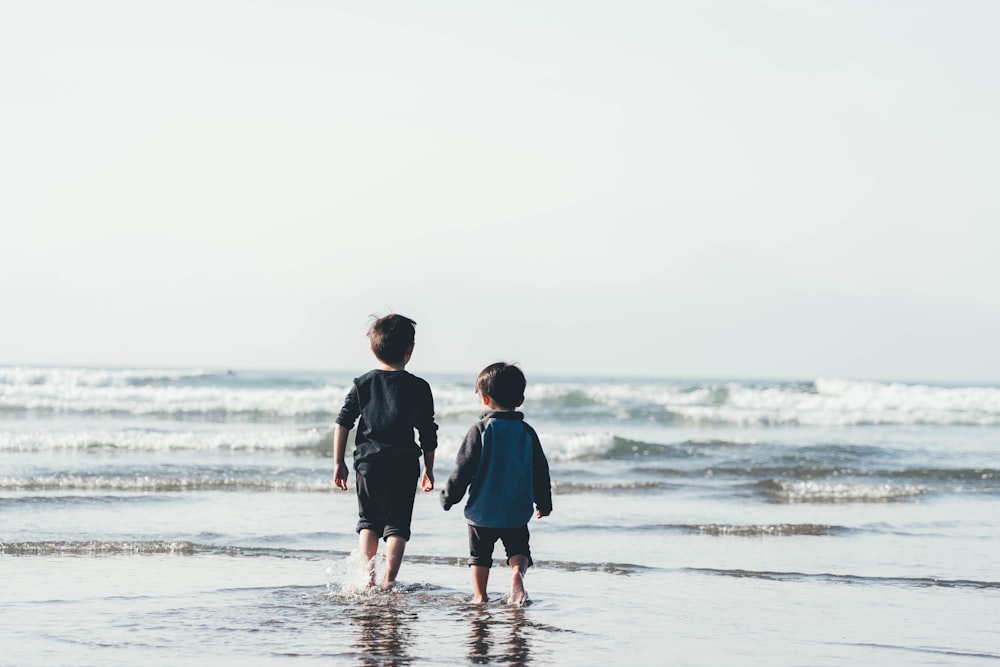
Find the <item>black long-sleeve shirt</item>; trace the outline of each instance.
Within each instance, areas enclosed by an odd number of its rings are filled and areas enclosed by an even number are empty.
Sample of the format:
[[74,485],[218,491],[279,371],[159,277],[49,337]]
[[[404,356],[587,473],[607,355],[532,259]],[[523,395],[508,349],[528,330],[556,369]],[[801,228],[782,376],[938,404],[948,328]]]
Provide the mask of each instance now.
[[[358,427],[355,440],[354,464],[379,458],[407,458],[419,456],[421,452],[434,450],[437,446],[437,425],[434,420],[433,398],[429,383],[405,370],[393,371],[374,369],[355,379],[336,420],[338,424],[350,430],[358,420]],[[419,446],[414,436],[414,430],[419,434]]]

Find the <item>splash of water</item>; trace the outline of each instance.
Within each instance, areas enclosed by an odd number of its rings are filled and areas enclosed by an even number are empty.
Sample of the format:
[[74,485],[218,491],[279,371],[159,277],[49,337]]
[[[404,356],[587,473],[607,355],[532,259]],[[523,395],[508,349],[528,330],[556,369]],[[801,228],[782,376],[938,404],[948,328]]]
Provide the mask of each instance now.
[[385,557],[383,553],[379,553],[369,560],[359,550],[354,550],[345,557],[331,561],[326,570],[327,584],[328,593],[354,598],[370,596],[379,592],[378,586],[373,585],[384,575],[385,567]]

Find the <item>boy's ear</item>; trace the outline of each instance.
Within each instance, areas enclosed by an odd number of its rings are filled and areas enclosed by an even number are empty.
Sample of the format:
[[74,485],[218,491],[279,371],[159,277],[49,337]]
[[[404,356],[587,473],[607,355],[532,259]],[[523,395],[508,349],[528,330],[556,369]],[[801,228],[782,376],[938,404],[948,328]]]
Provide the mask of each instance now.
[[481,398],[483,406],[487,406],[488,407],[492,399],[486,394],[484,393],[480,393]]

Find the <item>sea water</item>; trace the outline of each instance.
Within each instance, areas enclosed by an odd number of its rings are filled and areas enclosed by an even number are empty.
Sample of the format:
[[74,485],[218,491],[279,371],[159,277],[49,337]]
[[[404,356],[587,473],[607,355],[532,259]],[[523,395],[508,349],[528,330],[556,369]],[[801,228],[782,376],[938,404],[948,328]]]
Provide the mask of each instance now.
[[[417,492],[412,534],[396,591],[368,591],[357,552],[355,495],[332,487],[331,426],[354,373],[226,370],[0,367],[0,665],[234,664],[433,665],[475,664],[546,665],[666,664],[717,665],[996,664],[1000,650],[1000,388],[840,380],[748,381],[539,377],[530,373],[524,412],[541,437],[552,470],[555,509],[550,517],[530,522],[535,565],[525,579],[531,602],[513,607],[504,601],[510,575],[498,546],[487,605],[472,605],[462,505],[444,513],[435,493]],[[438,489],[443,486],[464,433],[480,413],[473,376],[423,374],[433,387],[440,437],[436,469]]]

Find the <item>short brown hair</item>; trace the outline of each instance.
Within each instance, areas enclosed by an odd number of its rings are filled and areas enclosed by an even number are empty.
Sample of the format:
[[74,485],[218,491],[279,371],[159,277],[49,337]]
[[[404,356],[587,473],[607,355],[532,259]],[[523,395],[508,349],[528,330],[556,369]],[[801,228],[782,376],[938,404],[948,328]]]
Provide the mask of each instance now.
[[378,359],[386,363],[393,364],[402,362],[415,340],[415,321],[407,317],[393,313],[374,319],[367,332],[372,351]]
[[487,396],[504,409],[512,410],[523,402],[526,385],[526,379],[521,369],[512,363],[502,362],[497,362],[486,367],[479,375],[476,382],[476,389],[479,394]]

